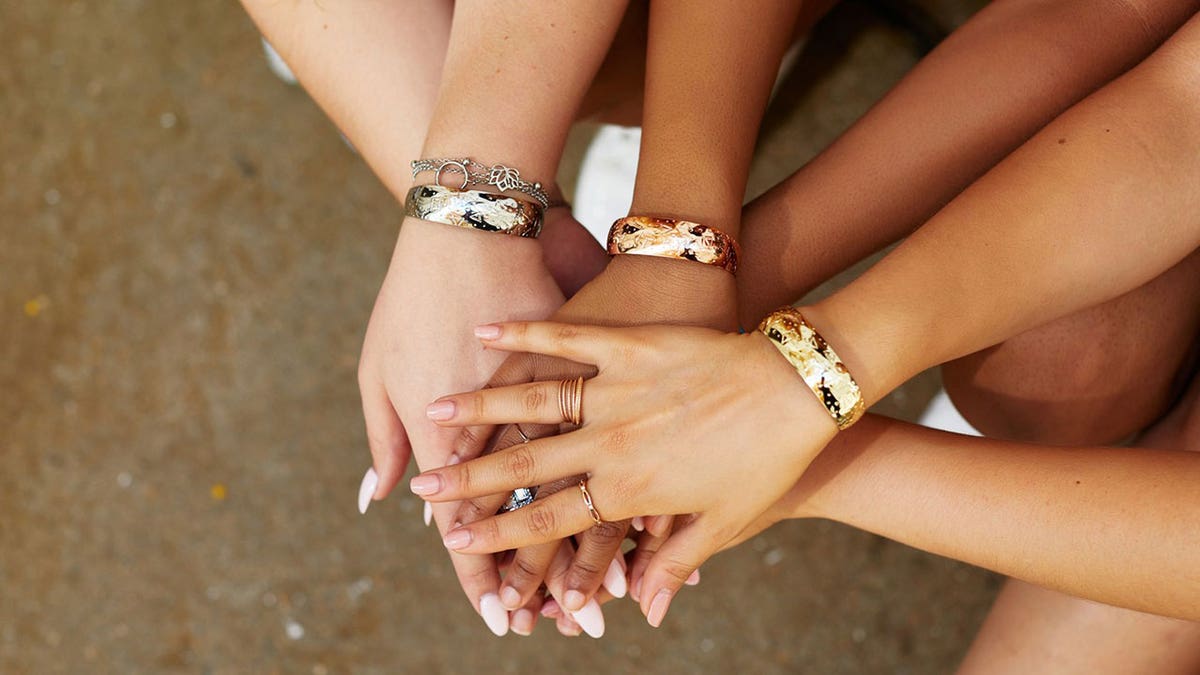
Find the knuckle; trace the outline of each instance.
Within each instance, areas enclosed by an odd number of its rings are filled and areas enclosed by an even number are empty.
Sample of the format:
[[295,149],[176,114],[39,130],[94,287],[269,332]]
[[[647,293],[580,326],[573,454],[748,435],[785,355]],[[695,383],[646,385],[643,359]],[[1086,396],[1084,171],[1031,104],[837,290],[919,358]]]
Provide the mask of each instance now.
[[480,446],[481,437],[475,430],[470,427],[461,427],[455,437],[454,446],[454,452],[463,461],[475,457],[478,453],[478,449]]
[[615,543],[623,540],[626,532],[626,524],[623,520],[619,522],[606,522],[593,526],[587,533],[588,539],[593,540],[598,544],[608,550]]
[[660,568],[661,572],[682,585],[691,574],[693,570],[691,566],[674,559],[663,560]]
[[485,417],[486,405],[486,398],[483,391],[479,391],[470,395],[467,406],[472,412],[474,419],[481,419]]
[[552,338],[555,342],[560,343],[571,341],[579,335],[579,330],[576,326],[570,325],[560,325],[555,328]]
[[464,523],[469,523],[481,520],[493,514],[489,508],[489,505],[478,499],[469,499],[463,501],[458,512],[458,520]]
[[618,454],[625,454],[630,450],[632,443],[632,435],[629,429],[622,425],[617,425],[604,432],[601,441],[604,445],[604,451]]
[[544,507],[538,508],[532,504],[528,509],[528,514],[526,519],[528,528],[531,533],[538,536],[546,536],[551,535],[556,531],[557,521],[557,516],[553,509]]
[[518,582],[534,582],[540,580],[542,575],[542,571],[534,567],[529,561],[519,554],[514,557],[508,576],[505,580],[516,587]]
[[539,413],[544,407],[548,399],[545,385],[539,384],[534,384],[527,388],[522,397],[522,403],[525,413],[532,415]]
[[503,463],[506,474],[518,483],[523,486],[531,482],[535,473],[535,460],[533,454],[525,444],[521,444],[505,451]]
[[577,556],[572,565],[569,575],[568,585],[590,585],[583,583],[592,581],[601,576],[607,571],[608,566],[608,562],[601,563],[590,556]]

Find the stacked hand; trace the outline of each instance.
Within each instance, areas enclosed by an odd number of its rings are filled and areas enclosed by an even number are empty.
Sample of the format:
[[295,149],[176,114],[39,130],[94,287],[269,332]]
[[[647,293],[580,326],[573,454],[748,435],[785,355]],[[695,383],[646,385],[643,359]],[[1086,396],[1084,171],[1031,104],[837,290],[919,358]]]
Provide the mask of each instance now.
[[[608,530],[635,516],[693,514],[654,555],[642,579],[641,608],[651,625],[659,626],[674,595],[704,560],[751,528],[761,528],[761,519],[795,484],[809,463],[838,431],[832,420],[788,363],[761,334],[736,335],[698,328],[670,327],[611,328],[555,323],[509,323],[478,326],[476,336],[490,349],[527,352],[526,358],[554,357],[592,366],[598,373],[584,385],[582,427],[563,435],[514,444],[493,454],[460,464],[427,472],[412,479],[412,491],[432,502],[498,499],[515,488],[571,479],[569,487],[511,513],[470,520],[444,534],[446,547],[458,553],[485,553],[540,545],[570,536]],[[538,381],[443,397],[429,407],[442,426],[469,427],[488,424],[561,425],[557,381]],[[575,477],[582,477],[604,525],[596,527]],[[562,378],[560,370],[538,380]]]

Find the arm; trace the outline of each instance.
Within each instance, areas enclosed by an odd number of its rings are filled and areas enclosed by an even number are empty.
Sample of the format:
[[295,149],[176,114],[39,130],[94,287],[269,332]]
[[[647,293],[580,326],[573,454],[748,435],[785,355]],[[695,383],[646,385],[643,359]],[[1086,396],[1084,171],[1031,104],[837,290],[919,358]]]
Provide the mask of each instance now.
[[[760,0],[747,7],[746,3],[709,3],[698,9],[695,3],[675,0],[654,0],[650,5],[643,140],[631,214],[690,219],[736,234],[754,140],[783,53],[792,34],[800,7],[791,0]],[[723,270],[696,263],[637,256],[616,256],[602,274],[586,286],[554,316],[559,319],[597,325],[629,325],[659,323],[711,326],[732,329],[735,325],[735,287],[733,277]],[[512,609],[529,600],[544,579],[562,608],[573,613],[590,603],[626,532],[627,520],[585,531],[578,539],[579,549],[566,570],[552,565],[553,549],[543,545],[518,551],[514,571],[505,580],[505,586],[514,590]],[[589,367],[563,360],[518,355],[510,359],[491,381],[491,386],[541,379],[571,378],[591,371]],[[506,496],[469,501],[453,520],[468,522],[494,515]],[[462,457],[478,456],[485,436],[476,432],[465,435],[456,453]],[[521,442],[512,429],[497,445],[502,448]],[[554,487],[543,485],[539,493],[544,498]],[[544,428],[533,436],[548,434],[552,429]]]
[[747,264],[739,279],[739,312],[743,326],[750,327],[770,309],[792,302],[853,263],[910,233],[963,189],[1057,115],[1146,56],[1200,7],[1196,0],[1129,0],[1120,2],[1000,0],[985,7],[935,49],[859,121],[806,166],[746,207],[742,240]]
[[981,349],[1047,321],[1112,298],[1145,283],[1178,262],[1200,244],[1200,190],[1200,157],[1194,150],[1200,143],[1197,49],[1200,44],[1200,20],[1194,18],[1144,63],[1062,115],[952,202],[887,257],[844,290],[804,311],[846,361],[871,403],[923,369]]
[[833,441],[812,464],[788,499],[788,517],[827,517],[914,546],[1073,595],[1133,609],[1200,621],[1200,549],[1194,540],[1200,510],[1196,487],[1200,482],[1200,453],[1136,448],[1058,448],[960,436],[869,415],[861,423]]

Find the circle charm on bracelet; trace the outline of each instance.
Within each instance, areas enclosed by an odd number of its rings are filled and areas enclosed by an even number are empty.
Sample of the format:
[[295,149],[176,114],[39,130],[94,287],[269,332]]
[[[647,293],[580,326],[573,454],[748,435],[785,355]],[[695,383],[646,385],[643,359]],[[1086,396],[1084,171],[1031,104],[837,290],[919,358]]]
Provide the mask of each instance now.
[[586,479],[581,479],[579,483],[579,488],[581,492],[585,505],[588,510],[590,516],[596,525],[600,525],[604,522],[594,505],[592,497],[587,487],[587,483]]

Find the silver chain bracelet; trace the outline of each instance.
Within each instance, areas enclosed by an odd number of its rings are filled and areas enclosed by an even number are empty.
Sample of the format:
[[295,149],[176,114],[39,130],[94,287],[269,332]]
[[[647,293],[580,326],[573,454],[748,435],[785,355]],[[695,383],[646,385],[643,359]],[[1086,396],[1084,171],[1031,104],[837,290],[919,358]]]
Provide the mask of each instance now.
[[539,182],[531,183],[522,179],[517,169],[498,164],[487,166],[468,158],[438,158],[415,160],[411,162],[413,179],[423,171],[433,171],[435,175],[435,183],[440,185],[441,175],[446,172],[463,174],[463,181],[458,189],[463,189],[470,184],[494,186],[501,191],[515,191],[528,195],[540,203],[544,209],[550,207],[550,199]]

